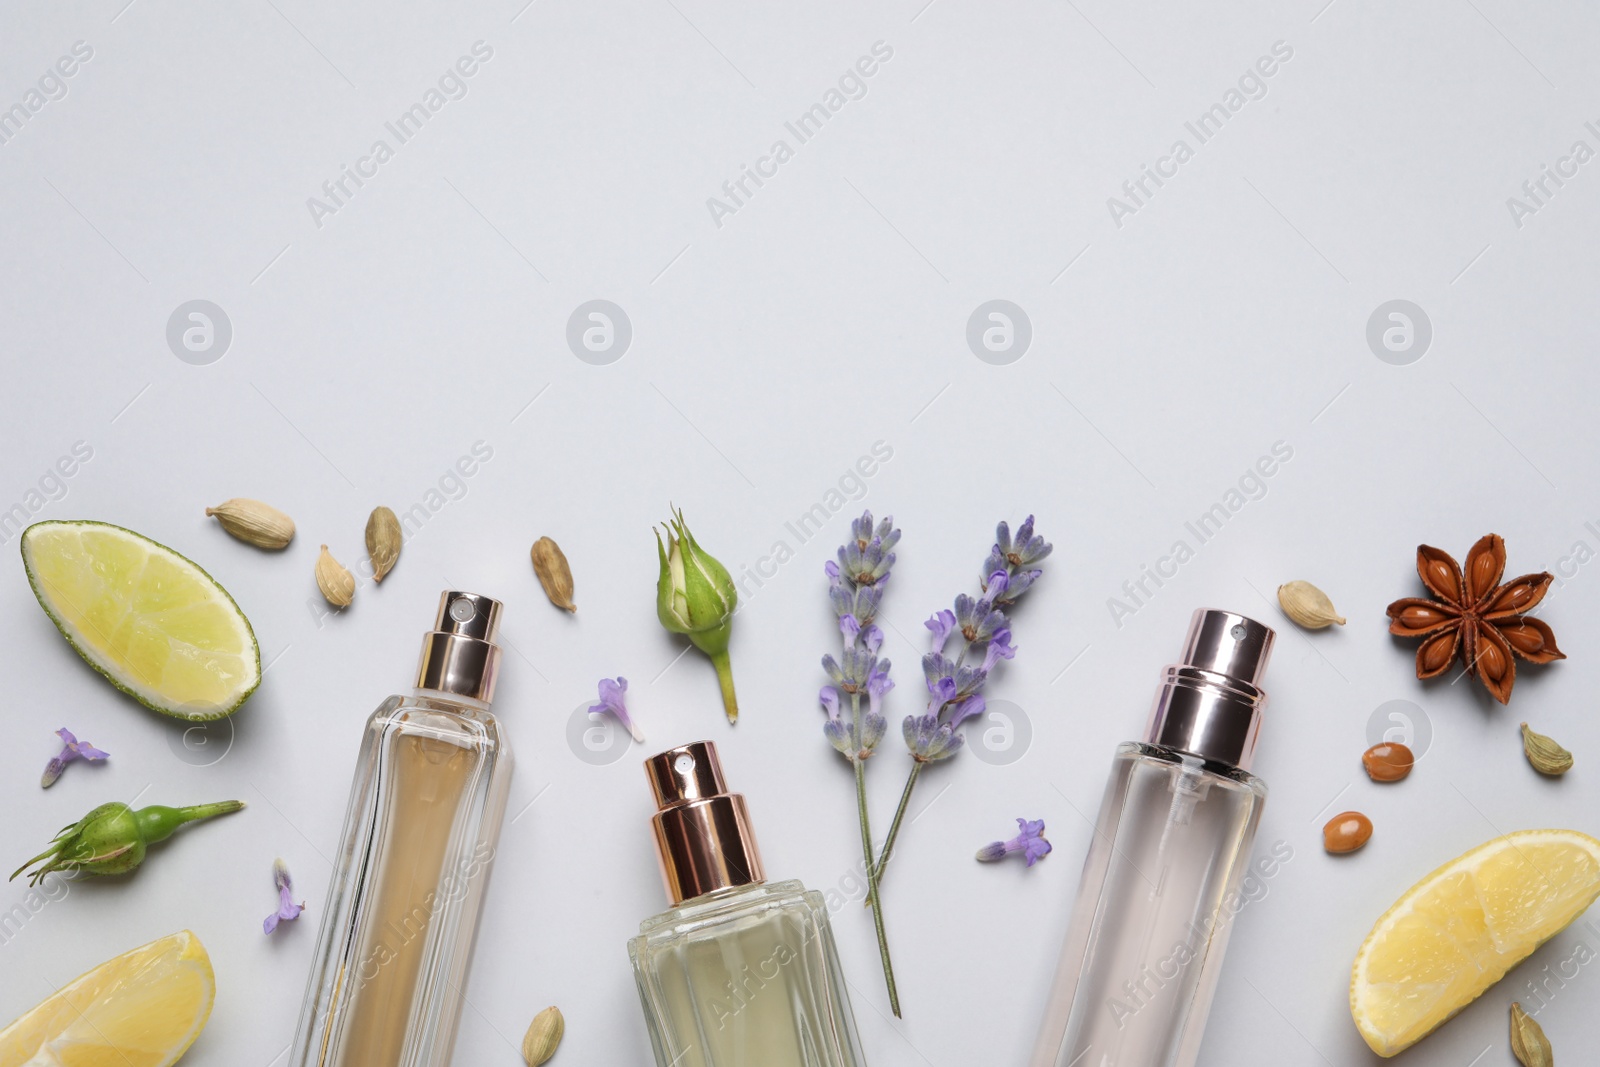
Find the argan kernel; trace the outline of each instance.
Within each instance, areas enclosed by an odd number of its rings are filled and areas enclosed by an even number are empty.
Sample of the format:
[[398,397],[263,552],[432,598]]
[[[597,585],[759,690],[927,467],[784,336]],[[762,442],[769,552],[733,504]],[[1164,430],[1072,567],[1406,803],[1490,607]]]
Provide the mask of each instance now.
[[1371,779],[1378,782],[1391,782],[1403,779],[1409,775],[1415,763],[1415,756],[1407,745],[1396,742],[1383,742],[1368,749],[1362,756],[1363,766]]
[[1364,846],[1373,833],[1373,826],[1369,818],[1360,812],[1349,811],[1338,814],[1328,821],[1323,828],[1324,847],[1327,852],[1337,854],[1353,852]]

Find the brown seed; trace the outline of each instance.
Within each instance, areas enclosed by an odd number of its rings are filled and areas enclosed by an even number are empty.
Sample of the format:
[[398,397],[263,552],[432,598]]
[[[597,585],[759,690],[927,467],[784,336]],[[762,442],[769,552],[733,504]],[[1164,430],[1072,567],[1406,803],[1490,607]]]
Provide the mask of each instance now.
[[555,541],[548,537],[540,537],[533,545],[530,553],[534,571],[549,600],[555,605],[573,613],[577,610],[572,598],[574,585],[571,569],[564,554]]
[[1478,652],[1479,664],[1484,673],[1491,679],[1497,681],[1504,677],[1507,667],[1507,661],[1502,651],[1491,641],[1484,640]]
[[262,502],[246,498],[232,498],[215,507],[206,507],[205,515],[217,518],[222,527],[233,537],[264,549],[279,550],[287,546],[293,538],[296,526],[288,515]]
[[365,540],[373,570],[373,578],[379,584],[396,563],[403,543],[403,531],[395,513],[387,507],[379,506],[370,514],[365,531]]
[[1574,761],[1573,754],[1551,738],[1534,731],[1525,722],[1520,725],[1526,758],[1533,767],[1542,774],[1557,777],[1564,774],[1572,768]]
[[1424,670],[1431,673],[1439,671],[1448,663],[1455,653],[1458,635],[1453,630],[1448,630],[1425,640],[1421,650],[1421,664]]
[[1362,755],[1362,762],[1370,778],[1379,782],[1392,782],[1406,778],[1414,767],[1415,756],[1408,746],[1397,742],[1384,742],[1371,747]]
[[1545,643],[1544,635],[1532,625],[1520,624],[1500,627],[1501,633],[1514,648],[1525,655],[1535,654],[1543,650]]
[[1538,1023],[1526,1013],[1519,1003],[1513,1002],[1511,1010],[1511,1024],[1510,1033],[1512,1050],[1519,1063],[1526,1067],[1553,1067],[1553,1051],[1551,1043]]
[[1339,854],[1352,852],[1362,847],[1369,839],[1374,829],[1369,818],[1360,812],[1348,811],[1337,815],[1326,823],[1323,829],[1324,849],[1330,853]]
[[330,554],[327,545],[323,544],[314,569],[315,578],[320,591],[330,605],[338,609],[346,608],[352,603],[355,587],[354,576]]
[[551,1006],[538,1013],[525,1034],[522,1048],[523,1056],[529,1067],[539,1067],[553,1057],[564,1035],[564,1018],[557,1007]]

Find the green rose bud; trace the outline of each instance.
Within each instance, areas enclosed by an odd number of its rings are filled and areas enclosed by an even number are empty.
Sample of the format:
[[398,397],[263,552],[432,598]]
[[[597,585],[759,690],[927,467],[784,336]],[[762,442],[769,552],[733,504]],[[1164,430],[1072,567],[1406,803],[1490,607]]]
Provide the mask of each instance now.
[[665,543],[660,530],[655,530],[660,568],[657,591],[657,612],[662,625],[670,632],[685,635],[698,648],[709,655],[718,675],[726,713],[730,723],[737,721],[738,710],[728,650],[738,593],[726,568],[699,546],[678,511],[667,523]]
[[47,874],[63,870],[81,870],[92,875],[114,875],[131,871],[143,862],[148,845],[164,840],[184,824],[239,810],[245,806],[238,800],[178,808],[152,806],[136,811],[119,801],[103,804],[58,834],[49,848],[23,865],[10,878],[15,878],[31,865],[40,864],[30,875],[30,884],[37,885]]

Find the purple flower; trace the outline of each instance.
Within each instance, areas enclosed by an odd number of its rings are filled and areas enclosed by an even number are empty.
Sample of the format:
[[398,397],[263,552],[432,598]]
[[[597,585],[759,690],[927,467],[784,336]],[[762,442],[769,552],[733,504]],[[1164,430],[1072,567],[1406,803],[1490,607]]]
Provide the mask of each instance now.
[[982,668],[985,673],[990,672],[1000,659],[1009,660],[1015,656],[1016,648],[1010,644],[1011,636],[1011,630],[1007,628],[998,631],[994,634],[986,650]]
[[276,929],[281,921],[289,921],[297,919],[304,910],[304,903],[295,903],[292,898],[292,885],[290,874],[284,861],[280,858],[274,861],[274,881],[279,893],[279,906],[277,911],[265,919],[263,923],[264,932],[269,935]]
[[838,550],[838,561],[844,578],[854,586],[871,587],[881,585],[887,580],[895,558],[892,549],[901,537],[900,531],[893,528],[893,518],[887,517],[874,528],[870,511],[865,511],[860,518],[852,522],[852,538]]
[[924,656],[922,662],[926,683],[931,694],[943,679],[953,679],[955,683],[954,698],[958,699],[969,695],[981,689],[986,680],[986,674],[981,668],[962,665],[957,667],[955,663],[940,655],[930,654]]
[[56,731],[64,746],[59,754],[49,761],[41,778],[41,787],[48,788],[60,777],[68,763],[80,758],[94,762],[105,761],[109,754],[96,748],[86,741],[80,743],[69,729],[64,727]]
[[891,661],[883,660],[877,665],[869,676],[867,687],[869,699],[869,715],[877,715],[881,714],[880,704],[883,696],[894,688],[894,683],[888,676]]
[[1007,626],[1006,616],[1001,612],[993,609],[992,602],[986,598],[975,599],[965,594],[960,594],[954,603],[956,623],[965,640],[974,644],[985,643],[998,630]]
[[830,721],[838,721],[840,714],[839,691],[831,686],[823,686],[819,693],[819,700],[822,707]]
[[1025,568],[1046,558],[1054,548],[1042,538],[1034,535],[1034,516],[1029,515],[1017,530],[1015,538],[1011,537],[1007,524],[1003,521],[997,526],[995,551],[1002,556],[1012,569]]
[[852,645],[845,648],[842,654],[842,664],[830,654],[824,656],[821,662],[824,670],[844,694],[856,694],[864,691],[878,663],[877,658],[870,650]]
[[[821,664],[831,682],[818,696],[828,717],[823,730],[831,745],[850,761],[857,764],[870,756],[888,728],[881,710],[882,697],[895,686],[889,679],[890,661],[877,658],[884,642],[884,632],[874,623],[895,558],[892,550],[902,536],[888,517],[876,524],[869,510],[851,522],[850,537],[837,551],[837,560],[825,563],[824,570],[829,580],[829,600],[838,621],[842,647],[838,655],[823,655]],[[862,706],[861,695],[867,695],[866,707]]]
[[594,714],[612,713],[629,732],[634,741],[643,743],[645,739],[641,731],[631,719],[625,704],[625,695],[627,687],[626,679],[620,676],[614,680],[603,678],[598,683],[598,703],[589,707],[587,712]]
[[967,719],[980,716],[986,711],[986,702],[984,696],[977,694],[973,694],[960,701],[947,722],[952,729],[958,728]]
[[1052,851],[1052,846],[1044,837],[1045,823],[1041,820],[1028,820],[1018,817],[1017,822],[1020,832],[1018,836],[1008,841],[992,843],[977,851],[976,859],[981,862],[997,862],[1013,852],[1024,852],[1027,866],[1032,866]]
[[1004,568],[993,570],[986,578],[983,590],[983,598],[995,602],[1007,589],[1009,574]]
[[942,655],[943,650],[949,638],[956,628],[956,617],[952,611],[945,609],[938,612],[925,621],[924,626],[932,632],[931,645],[931,652],[936,655]]
[[957,683],[953,677],[943,677],[930,681],[929,686],[930,697],[928,703],[928,714],[937,718],[945,705],[956,699],[958,691]]
[[875,655],[881,647],[884,639],[882,631],[878,626],[869,624],[860,631],[860,640],[870,653]]
[[903,724],[903,732],[906,743],[914,759],[920,763],[933,762],[953,756],[963,746],[964,738],[947,724],[940,723],[936,715],[929,714],[921,716],[907,716]]

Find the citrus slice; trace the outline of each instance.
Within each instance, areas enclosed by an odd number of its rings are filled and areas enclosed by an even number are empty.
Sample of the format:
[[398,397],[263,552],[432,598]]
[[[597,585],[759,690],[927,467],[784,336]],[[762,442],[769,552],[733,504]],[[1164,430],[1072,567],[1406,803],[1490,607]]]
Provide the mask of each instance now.
[[249,697],[261,680],[259,650],[250,624],[228,593],[200,567],[174,551],[129,530],[109,524],[86,521],[46,521],[28,527],[20,541],[27,577],[42,607],[77,652],[118,687],[155,711],[182,719],[209,720],[229,715]]
[[67,1067],[168,1067],[178,1061],[206,1026],[215,998],[214,974],[206,949],[192,932],[182,931],[127,952],[90,970],[0,1031],[0,1067],[46,1064]]
[[1410,889],[1379,919],[1358,953],[1352,971],[1350,996],[1353,1019],[1368,1045],[1381,1056],[1390,1057],[1416,1043],[1473,1001],[1512,968],[1583,913],[1600,895],[1600,840],[1571,830],[1524,830],[1493,839],[1434,871]]

